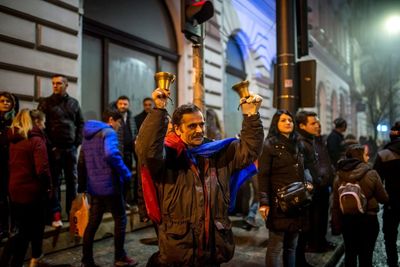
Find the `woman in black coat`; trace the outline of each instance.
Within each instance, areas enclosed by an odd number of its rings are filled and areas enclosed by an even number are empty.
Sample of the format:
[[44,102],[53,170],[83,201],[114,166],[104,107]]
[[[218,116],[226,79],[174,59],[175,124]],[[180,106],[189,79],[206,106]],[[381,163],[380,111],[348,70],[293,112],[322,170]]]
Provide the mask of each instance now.
[[283,213],[279,207],[277,201],[277,190],[294,182],[304,182],[303,156],[294,132],[294,119],[291,113],[285,110],[278,110],[273,116],[269,132],[264,144],[263,151],[259,161],[259,173],[258,175],[260,195],[260,206],[259,211],[261,215],[266,221],[266,225],[269,230],[269,239],[266,257],[266,266],[270,267],[281,266],[281,260],[280,256],[283,249],[283,262],[284,266],[295,266],[295,254],[299,232],[304,226],[305,211],[301,210],[297,212],[289,214]]

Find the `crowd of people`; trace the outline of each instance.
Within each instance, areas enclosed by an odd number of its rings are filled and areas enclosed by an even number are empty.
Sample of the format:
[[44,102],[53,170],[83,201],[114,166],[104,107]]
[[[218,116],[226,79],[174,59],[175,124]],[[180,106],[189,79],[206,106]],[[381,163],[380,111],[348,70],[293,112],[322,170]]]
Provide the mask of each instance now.
[[[380,204],[384,204],[383,227],[388,267],[398,267],[397,237],[400,218],[399,181],[396,176],[399,172],[400,152],[400,122],[394,123],[390,133],[391,141],[375,155],[370,154],[376,149],[350,135],[344,136],[348,123],[340,117],[334,120],[334,128],[328,136],[321,136],[321,124],[315,112],[303,111],[293,114],[286,110],[277,110],[272,119],[266,139],[259,112],[262,98],[251,92],[249,97],[240,99],[242,115],[242,128],[238,137],[222,139],[222,130],[211,131],[219,123],[215,112],[207,111],[207,123],[214,125],[206,132],[206,120],[201,110],[193,104],[185,104],[176,108],[171,117],[168,113],[169,91],[158,88],[153,91],[152,96],[143,100],[143,112],[135,116],[131,114],[129,97],[121,96],[109,105],[102,115],[102,121],[92,120],[84,121],[78,101],[67,94],[68,80],[64,75],[54,75],[52,79],[53,94],[40,100],[37,110],[19,109],[18,97],[8,92],[0,92],[0,231],[1,239],[7,239],[3,249],[0,266],[22,267],[29,244],[31,248],[29,267],[39,267],[43,256],[42,247],[45,224],[57,228],[63,225],[62,206],[68,212],[78,193],[88,194],[90,203],[88,224],[83,236],[82,267],[98,267],[93,256],[94,237],[105,212],[111,212],[115,223],[114,232],[114,266],[135,266],[139,263],[127,254],[124,248],[127,219],[126,212],[132,203],[138,206],[141,220],[154,222],[159,250],[149,258],[147,266],[194,266],[217,267],[233,258],[235,246],[229,215],[235,213],[236,196],[241,187],[252,188],[252,202],[247,201],[243,216],[248,227],[258,227],[255,217],[257,209],[264,221],[269,233],[265,263],[267,267],[309,267],[305,252],[321,253],[335,249],[336,245],[326,238],[329,226],[333,235],[343,235],[345,251],[345,266],[372,266],[372,255],[380,228],[377,216]],[[61,186],[63,180],[66,186],[66,201],[61,203]]]

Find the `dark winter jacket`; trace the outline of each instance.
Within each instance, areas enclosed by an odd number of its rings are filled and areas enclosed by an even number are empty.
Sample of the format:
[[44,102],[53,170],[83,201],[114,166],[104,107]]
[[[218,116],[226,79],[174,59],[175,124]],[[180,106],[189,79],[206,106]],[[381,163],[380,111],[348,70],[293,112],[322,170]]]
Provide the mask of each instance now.
[[[235,140],[210,158],[206,159],[200,156],[196,158],[197,164],[191,167],[184,151],[178,155],[178,151],[164,145],[164,138],[167,129],[168,121],[166,110],[154,109],[148,116],[141,126],[137,140],[136,147],[140,165],[147,165],[156,184],[158,197],[161,213],[161,223],[158,227],[159,233],[159,244],[160,254],[158,258],[161,263],[167,263],[173,266],[202,266],[206,263],[220,263],[228,261],[233,257],[234,249],[234,243],[231,223],[228,216],[228,211],[230,195],[229,186],[229,178],[234,171],[241,169],[254,162],[261,151],[263,138],[263,128],[259,115],[249,116],[244,116],[240,140]],[[206,234],[209,229],[209,237],[207,245]],[[209,206],[204,205],[209,202]],[[208,216],[206,211],[210,212]]]
[[147,112],[143,110],[142,112],[138,114],[134,117],[136,128],[136,129],[138,132],[143,122],[146,118],[148,114]]
[[304,158],[304,169],[308,169],[309,172],[311,176],[312,182],[314,186],[318,186],[321,182],[319,175],[319,170],[318,172],[319,166],[318,155],[315,148],[314,141],[314,135],[311,134],[301,129],[297,129],[299,134],[298,140],[303,148]]
[[374,169],[378,172],[383,181],[385,185],[386,190],[389,195],[389,205],[393,208],[400,210],[400,138],[399,138],[392,141],[385,146],[383,150],[379,151],[374,165]]
[[13,131],[9,129],[8,134],[10,145],[9,149],[10,153],[9,164],[9,193],[12,202],[26,204],[45,198],[47,196],[47,192],[51,187],[51,179],[45,138],[42,132],[39,128],[35,127],[28,133],[28,140],[19,134],[17,128]]
[[118,148],[117,134],[109,125],[103,122],[92,120],[90,120],[84,124],[84,138],[81,149],[78,165],[79,186],[78,191],[81,192],[87,191],[90,195],[97,196],[107,196],[116,193],[121,193],[120,189],[122,183],[130,180],[131,174],[123,162],[121,154]]
[[0,114],[0,201],[6,198],[8,190],[8,169],[9,147],[9,143],[7,135],[8,130],[16,113],[18,113],[19,109],[19,103],[18,98],[11,94],[3,92],[0,93],[4,95],[11,100],[12,107],[10,111],[6,112],[7,113]]
[[78,101],[67,94],[63,96],[56,94],[52,94],[52,95],[41,100],[38,106],[38,110],[44,112],[46,116],[46,132],[52,145],[59,148],[69,148],[73,146],[79,146],[82,141],[82,130],[84,122],[80,107]]
[[344,156],[345,151],[345,147],[344,138],[343,134],[338,131],[334,129],[329,135],[327,139],[327,147],[331,162],[335,168],[337,168],[337,164],[340,159]]
[[334,167],[332,165],[326,145],[326,141],[322,136],[318,136],[314,138],[315,149],[318,155],[318,176],[320,177],[321,181],[321,182],[320,186],[324,187],[325,186],[332,186],[335,173]]
[[267,220],[267,226],[270,230],[295,232],[299,231],[305,227],[305,221],[306,213],[301,212],[297,214],[289,215],[283,213],[278,206],[276,197],[278,189],[295,182],[303,182],[304,178],[303,155],[301,149],[300,144],[296,143],[281,135],[278,137],[273,136],[266,139],[263,147],[263,151],[259,160],[259,172],[258,176],[259,186],[260,206],[269,206],[270,210]]
[[351,159],[344,159],[338,162],[338,167],[337,178],[335,179],[333,187],[332,221],[332,226],[333,232],[337,234],[341,232],[341,226],[342,214],[340,208],[338,188],[343,184],[347,182],[358,183],[367,200],[366,214],[371,215],[376,215],[379,210],[379,206],[378,203],[386,203],[388,200],[388,195],[384,188],[378,173],[374,170],[366,163],[362,162],[357,159],[353,158]]

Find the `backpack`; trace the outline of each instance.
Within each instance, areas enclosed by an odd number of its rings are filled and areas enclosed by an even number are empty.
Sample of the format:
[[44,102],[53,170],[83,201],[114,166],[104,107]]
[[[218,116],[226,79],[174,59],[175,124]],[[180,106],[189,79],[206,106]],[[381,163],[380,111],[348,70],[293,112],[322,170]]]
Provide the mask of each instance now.
[[353,183],[349,182],[343,182],[338,189],[339,197],[340,208],[343,214],[348,215],[352,215],[363,214],[366,212],[367,204],[367,198],[363,193],[361,188],[358,182]]

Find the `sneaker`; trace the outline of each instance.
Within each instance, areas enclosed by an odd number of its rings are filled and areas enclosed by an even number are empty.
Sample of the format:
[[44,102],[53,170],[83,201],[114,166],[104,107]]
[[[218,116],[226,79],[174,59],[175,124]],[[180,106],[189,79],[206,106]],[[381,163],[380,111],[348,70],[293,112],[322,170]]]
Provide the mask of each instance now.
[[41,261],[43,257],[43,253],[39,258],[31,258],[29,265],[29,267],[36,267],[40,266]]
[[126,256],[121,259],[115,261],[114,265],[116,266],[114,267],[122,267],[129,266],[129,267],[138,265],[138,261],[137,261],[134,259],[127,256]]
[[58,221],[53,221],[52,224],[53,229],[54,228],[58,228],[63,226],[63,224],[61,220],[56,220]]
[[249,225],[254,228],[258,228],[259,227],[256,222],[254,217],[247,217],[245,220],[245,222]]
[[56,228],[64,226],[63,225],[61,218],[61,213],[59,212],[55,212],[53,216],[52,227]]

